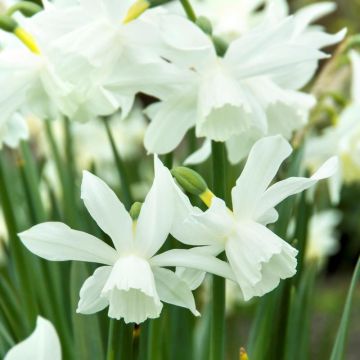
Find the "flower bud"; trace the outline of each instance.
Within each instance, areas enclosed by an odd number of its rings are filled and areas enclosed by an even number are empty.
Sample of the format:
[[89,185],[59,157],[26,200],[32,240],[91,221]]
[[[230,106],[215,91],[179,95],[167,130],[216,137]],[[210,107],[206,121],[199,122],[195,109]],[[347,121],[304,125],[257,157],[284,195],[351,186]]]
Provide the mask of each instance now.
[[135,222],[138,218],[141,210],[142,204],[141,202],[135,202],[131,207],[129,212],[131,217]]
[[186,191],[194,195],[200,196],[203,193],[208,189],[208,187],[204,179],[195,171],[187,167],[180,166],[173,169],[171,171],[172,174],[181,187]]
[[223,57],[225,54],[228,48],[228,43],[223,39],[217,36],[212,36],[212,40],[217,54],[218,56]]
[[0,29],[1,29],[7,32],[14,32],[15,30],[18,26],[17,22],[9,16],[1,14],[0,15]]
[[212,25],[209,19],[203,16],[199,16],[196,20],[196,24],[204,33],[208,35],[212,35],[212,30],[213,32]]

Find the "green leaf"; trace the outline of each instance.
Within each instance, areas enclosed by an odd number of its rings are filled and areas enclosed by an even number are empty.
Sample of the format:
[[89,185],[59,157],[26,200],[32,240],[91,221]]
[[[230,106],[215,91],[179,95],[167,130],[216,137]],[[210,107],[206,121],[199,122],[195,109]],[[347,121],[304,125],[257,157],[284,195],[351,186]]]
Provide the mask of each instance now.
[[102,340],[99,318],[98,318],[97,314],[87,315],[77,314],[76,309],[79,298],[79,292],[82,285],[88,276],[90,275],[86,264],[82,263],[74,262],[71,268],[71,299],[72,305],[73,323],[75,346],[74,353],[75,351],[75,359],[95,359],[100,360],[104,359],[104,348]]
[[360,278],[360,256],[356,265],[348,292],[343,312],[342,316],[336,337],[336,339],[332,351],[330,360],[340,360],[344,358],[346,341],[349,324],[352,302],[354,294],[356,284]]

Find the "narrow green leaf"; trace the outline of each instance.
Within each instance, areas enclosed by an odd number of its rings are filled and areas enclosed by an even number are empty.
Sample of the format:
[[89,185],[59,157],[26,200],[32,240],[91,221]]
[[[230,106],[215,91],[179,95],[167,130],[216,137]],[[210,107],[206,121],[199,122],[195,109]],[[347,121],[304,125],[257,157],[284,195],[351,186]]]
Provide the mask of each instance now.
[[360,278],[360,256],[356,265],[348,292],[343,312],[339,327],[337,333],[335,342],[332,351],[330,360],[340,360],[344,359],[345,355],[345,349],[348,330],[350,318],[352,302],[355,290],[356,285]]
[[105,352],[102,340],[100,325],[97,314],[89,315],[76,314],[76,309],[79,298],[79,292],[81,287],[86,279],[90,274],[90,273],[86,264],[78,262],[73,262],[71,268],[71,295],[72,311],[74,339],[75,345],[74,351],[75,359],[95,359],[100,360],[104,359]]

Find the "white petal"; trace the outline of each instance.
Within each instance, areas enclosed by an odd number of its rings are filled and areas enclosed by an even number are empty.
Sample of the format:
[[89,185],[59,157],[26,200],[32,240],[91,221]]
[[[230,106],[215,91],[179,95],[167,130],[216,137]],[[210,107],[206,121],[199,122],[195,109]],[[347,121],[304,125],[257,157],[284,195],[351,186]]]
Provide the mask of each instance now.
[[[199,270],[188,268],[180,267],[176,267],[176,274],[181,280],[185,281],[189,288],[193,290],[197,289],[202,283],[205,277],[206,272]],[[220,254],[224,249],[223,244],[215,244],[217,245],[207,246],[195,247],[191,249],[191,250],[200,254],[216,256]]]
[[61,360],[61,347],[59,339],[55,329],[51,322],[39,316],[37,318],[36,327],[33,333],[27,338],[12,348],[5,356],[4,360],[46,360],[50,359],[57,360]]
[[109,302],[109,317],[118,319],[123,318],[126,323],[132,322],[136,323],[140,323],[144,321],[148,318],[155,318],[159,317],[162,309],[162,305],[157,292],[153,273],[149,264],[145,259],[135,256],[129,255],[121,258],[116,262],[106,283],[102,291],[102,296],[106,297]]
[[200,316],[200,313],[196,309],[194,297],[191,290],[184,281],[183,281],[171,271],[167,269],[159,268],[153,268],[155,278],[156,286],[160,299],[165,302],[178,306],[187,308],[196,316]]
[[337,7],[336,3],[332,2],[323,2],[321,3],[317,3],[304,7],[297,11],[294,17],[297,24],[297,31],[303,31],[308,25],[317,20],[335,11],[336,7]]
[[6,131],[4,139],[4,143],[8,146],[12,148],[16,148],[19,144],[21,140],[25,140],[29,138],[29,131],[28,126],[24,117],[21,114],[17,113],[6,123]]
[[142,254],[143,256],[150,257],[158,251],[165,241],[169,234],[172,225],[174,212],[173,193],[173,180],[169,170],[164,166],[158,158],[154,155],[154,160],[155,176],[153,184],[143,203],[137,223],[135,235],[135,245],[137,252]]
[[265,116],[254,116],[257,112],[261,114],[256,101],[252,101],[252,97],[247,88],[240,83],[220,65],[216,65],[208,71],[201,82],[198,98],[198,120],[196,126],[196,135],[210,138],[216,141],[224,141],[228,139],[233,135],[242,133],[252,126],[258,127],[261,131],[265,132],[267,128],[266,120]]
[[152,153],[163,154],[171,151],[176,148],[190,128],[195,125],[196,117],[196,112],[195,101],[191,94],[178,94],[160,103],[156,103],[147,108],[146,113],[151,117],[151,122],[146,132],[144,142],[145,148]]
[[48,260],[55,261],[62,261],[73,260],[99,263],[111,265],[117,260],[118,256],[117,252],[111,247],[104,242],[89,234],[80,231],[74,230],[62,223],[58,222],[48,222],[36,225],[18,235],[26,248],[36,255]]
[[228,258],[244,297],[246,301],[250,299],[254,296],[261,296],[272,290],[279,284],[280,280],[293,276],[296,271],[296,257],[297,251],[284,241],[269,230],[265,226],[252,222],[248,222],[239,225],[237,234],[230,238],[226,244],[226,254]]
[[111,266],[103,266],[96,269],[92,276],[87,278],[80,290],[80,298],[77,309],[77,313],[88,314],[92,314],[102,310],[109,305],[108,299],[101,296],[102,290],[111,272],[112,268]]
[[233,136],[226,141],[226,146],[228,158],[231,164],[236,164],[243,160],[248,155],[251,148],[258,139],[262,137],[262,134],[255,128],[251,128],[243,134],[239,135]]
[[237,180],[236,185],[232,190],[232,195],[233,209],[236,217],[251,217],[255,211],[257,203],[259,199],[265,191],[276,174],[281,164],[290,154],[292,150],[287,141],[282,136],[272,136],[257,141],[251,150],[245,166],[240,176]]
[[233,224],[231,213],[226,207],[225,203],[221,199],[214,197],[211,206],[207,211],[203,212],[200,209],[193,207],[188,199],[184,194],[180,194],[186,198],[182,211],[180,211],[178,206],[174,217],[174,221],[171,229],[171,233],[176,239],[185,244],[192,245],[216,245],[223,242],[226,233],[230,232]]
[[196,269],[211,273],[234,281],[234,276],[229,266],[226,262],[220,260],[212,256],[200,254],[195,251],[179,249],[174,249],[155,256],[150,260],[151,265],[154,266],[165,267],[170,266],[187,267],[192,269]]
[[184,161],[184,165],[194,165],[199,164],[205,161],[210,157],[211,153],[211,141],[207,138],[203,143],[201,147],[193,153],[188,156]]
[[259,201],[255,216],[256,219],[261,218],[265,213],[273,208],[283,200],[292,195],[296,194],[309,188],[314,185],[320,180],[327,178],[335,174],[338,169],[338,157],[332,157],[321,166],[310,178],[296,177],[292,177],[278,182],[268,188]]
[[208,61],[216,56],[214,48],[208,36],[203,32],[193,23],[187,19],[181,16],[165,14],[167,15],[160,15],[158,23],[159,25],[160,34],[167,47],[162,55],[169,60],[185,68],[190,68],[192,67],[198,69],[205,65]]
[[113,242],[115,247],[119,251],[126,251],[131,248],[133,235],[132,230],[132,220],[129,214],[126,210],[124,206],[106,183],[96,176],[84,170],[81,188],[81,196],[87,209],[100,228],[109,235]]

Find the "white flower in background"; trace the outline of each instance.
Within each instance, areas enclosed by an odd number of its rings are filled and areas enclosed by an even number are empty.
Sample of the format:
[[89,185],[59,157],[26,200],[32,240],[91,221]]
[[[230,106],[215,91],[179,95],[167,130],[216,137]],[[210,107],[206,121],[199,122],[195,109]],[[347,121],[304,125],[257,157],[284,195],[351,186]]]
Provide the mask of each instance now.
[[340,115],[336,124],[324,130],[320,136],[314,136],[308,139],[306,144],[305,163],[309,168],[313,168],[330,156],[338,155],[341,161],[339,170],[335,176],[329,179],[329,187],[331,198],[334,203],[338,203],[340,199],[340,192],[343,182],[348,183],[360,180],[360,124],[359,120],[360,108],[360,55],[354,51],[349,52],[352,68],[352,101],[343,111]]
[[88,172],[84,172],[81,195],[87,209],[102,230],[110,236],[115,248],[89,234],[74,230],[62,223],[50,222],[37,225],[19,235],[25,246],[33,253],[48,260],[59,261],[71,260],[95,262],[106,265],[98,268],[85,282],[80,291],[80,299],[77,311],[84,314],[94,313],[109,306],[108,316],[117,319],[124,318],[125,322],[141,323],[148,318],[157,318],[162,310],[162,301],[188,308],[196,315],[198,315],[192,293],[187,284],[164,266],[184,266],[210,272],[233,279],[232,272],[226,263],[210,256],[194,253],[189,250],[171,250],[155,256],[167,238],[173,219],[174,204],[171,173],[155,157],[155,179],[142,207],[138,219],[134,221],[113,192],[103,181]]
[[38,315],[36,323],[36,327],[33,333],[27,338],[10,349],[3,360],[46,360],[50,359],[55,360],[61,360],[62,357],[61,352],[61,345],[56,330],[50,321],[49,321]]
[[[248,300],[255,296],[261,296],[275,288],[281,280],[293,276],[296,272],[296,256],[298,251],[271,231],[265,226],[278,220],[278,215],[275,206],[288,197],[310,188],[320,180],[329,177],[337,170],[337,158],[331,158],[316,172],[310,178],[298,177],[292,177],[270,185],[283,161],[289,156],[292,150],[288,142],[280,136],[273,136],[258,140],[252,148],[245,166],[232,191],[232,201],[233,211],[229,210],[223,200],[213,196],[209,210],[203,212],[196,208],[192,208],[187,199],[181,192],[176,192],[185,205],[181,215],[174,218],[179,220],[172,229],[173,236],[184,243],[191,245],[202,245],[198,251],[212,251],[217,254],[225,250],[226,255],[241,290],[244,300]],[[186,208],[190,214],[186,218]]]
[[[133,105],[134,99],[137,92],[150,86],[155,95],[163,95],[170,84],[163,83],[161,88],[152,83],[154,78],[160,79],[159,66],[163,70],[169,66],[156,52],[150,51],[151,45],[145,46],[147,39],[154,38],[149,35],[154,32],[147,23],[134,17],[141,14],[145,9],[133,7],[135,0],[114,1],[110,0],[82,0],[74,3],[66,2],[60,6],[56,3],[45,2],[45,10],[32,17],[28,24],[31,31],[36,37],[40,44],[46,44],[47,49],[57,61],[57,67],[62,68],[64,59],[81,58],[92,66],[90,70],[81,63],[66,67],[69,77],[76,80],[76,87],[73,95],[84,103],[72,117],[81,120],[89,119],[90,115],[108,115],[121,108],[123,117],[127,116]],[[103,100],[102,104],[99,99]]]
[[306,259],[310,261],[313,260],[319,261],[320,265],[328,257],[335,254],[339,249],[339,236],[336,231],[337,226],[341,220],[341,213],[336,210],[328,210],[313,214],[311,218],[309,224],[306,248]]
[[[329,2],[324,2],[307,6],[301,9],[293,15],[294,27],[292,37],[292,41],[298,45],[306,45],[310,44],[318,49],[334,44],[342,39],[344,32],[333,35],[326,34],[321,26],[311,25],[310,24],[335,10],[336,4]],[[300,103],[298,109],[298,114],[303,116],[302,121],[288,121],[293,115],[287,111],[283,112],[279,111],[280,116],[272,118],[269,124],[268,135],[277,134],[281,134],[289,140],[294,131],[302,127],[307,121],[308,111],[311,105],[302,107]],[[254,128],[248,131],[245,141],[243,136],[232,136],[226,143],[228,156],[230,163],[236,163],[242,160],[248,153],[251,147],[255,141],[264,135],[258,129]],[[317,69],[318,61],[314,60],[299,65],[288,73],[284,72],[284,77],[286,77],[285,86],[291,89],[300,89],[310,81]],[[288,9],[284,1],[274,1],[268,0],[265,9],[261,14],[261,18],[267,23],[275,26],[285,18],[288,14]],[[210,141],[206,139],[201,148],[186,159],[185,164],[195,164],[203,162],[209,157],[211,152]],[[299,76],[292,76],[296,73]]]
[[[19,113],[15,113],[10,120],[6,122],[0,130],[0,139],[3,139],[3,143],[9,147],[14,148],[18,147],[21,140],[27,140],[29,137],[29,131],[27,123],[24,117]],[[2,145],[0,142],[0,149]]]
[[[314,63],[327,56],[318,50],[323,44],[319,38],[304,43],[298,36],[298,24],[295,18],[288,17],[275,24],[264,23],[248,32],[238,39],[231,43],[223,58],[217,56],[210,38],[192,23],[180,16],[159,14],[151,19],[157,27],[163,42],[157,52],[173,63],[183,74],[176,84],[173,76],[169,81],[177,85],[167,91],[160,101],[147,108],[147,113],[152,121],[145,136],[145,146],[150,152],[165,153],[174,149],[180,142],[188,129],[195,126],[197,137],[205,137],[218,141],[227,141],[227,147],[235,149],[229,154],[237,154],[237,159],[229,158],[233,163],[244,157],[255,140],[268,134],[282,134],[287,137],[291,136],[293,130],[301,127],[306,123],[308,111],[315,103],[313,96],[297,91],[314,71]],[[330,43],[339,41],[344,37],[345,31],[332,35],[324,34]]]

